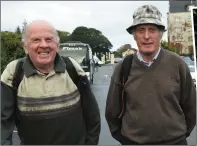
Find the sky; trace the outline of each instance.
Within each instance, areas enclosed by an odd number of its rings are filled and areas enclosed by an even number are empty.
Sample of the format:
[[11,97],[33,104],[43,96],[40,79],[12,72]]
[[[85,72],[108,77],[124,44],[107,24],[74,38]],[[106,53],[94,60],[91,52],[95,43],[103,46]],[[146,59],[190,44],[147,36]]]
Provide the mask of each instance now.
[[[1,1],[1,31],[16,31],[17,26],[21,27],[25,19],[29,24],[34,20],[45,20],[51,23],[57,30],[66,31],[72,33],[74,29],[80,26],[84,26],[90,28],[94,28],[102,32],[103,35],[107,37],[113,46],[112,50],[116,50],[120,47],[125,44],[129,44],[133,47],[137,49],[137,46],[133,37],[125,30],[132,24],[133,20],[133,14],[136,9],[141,6],[147,4],[151,4],[155,6],[159,9],[163,16],[162,20],[165,26],[167,26],[167,14],[169,10],[169,1]],[[164,33],[163,39],[167,41],[167,33]]]

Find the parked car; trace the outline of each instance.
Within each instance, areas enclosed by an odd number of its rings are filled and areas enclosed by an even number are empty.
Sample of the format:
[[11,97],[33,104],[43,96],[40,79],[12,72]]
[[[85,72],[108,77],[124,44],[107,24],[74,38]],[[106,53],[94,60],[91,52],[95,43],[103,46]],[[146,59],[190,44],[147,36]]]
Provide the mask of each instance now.
[[103,62],[99,60],[98,63],[100,66],[104,64]]
[[192,61],[190,57],[186,56],[182,58],[184,59],[184,60],[189,66]]
[[114,58],[114,63],[118,63],[118,62],[122,61],[122,58]]
[[193,65],[189,65],[189,69],[193,80],[195,85],[195,88],[196,86],[197,72],[195,71],[195,67]]
[[194,66],[194,61],[191,61],[189,65]]

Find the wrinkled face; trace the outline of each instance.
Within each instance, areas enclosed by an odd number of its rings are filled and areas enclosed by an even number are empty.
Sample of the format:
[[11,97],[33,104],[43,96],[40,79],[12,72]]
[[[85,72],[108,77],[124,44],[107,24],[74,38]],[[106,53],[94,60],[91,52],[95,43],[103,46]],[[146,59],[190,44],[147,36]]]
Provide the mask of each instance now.
[[54,63],[54,58],[55,60],[56,53],[59,49],[59,43],[56,38],[56,36],[54,30],[50,25],[46,24],[34,24],[31,26],[29,26],[26,34],[26,38],[25,45],[23,42],[24,50],[25,48],[25,53],[29,55],[30,58],[35,66],[40,67],[46,65],[50,65]]
[[144,54],[150,55],[154,53],[158,50],[160,45],[160,41],[162,37],[162,34],[158,27],[154,25],[148,24],[144,25],[140,25],[136,27],[135,32],[134,39],[135,39],[140,52]]

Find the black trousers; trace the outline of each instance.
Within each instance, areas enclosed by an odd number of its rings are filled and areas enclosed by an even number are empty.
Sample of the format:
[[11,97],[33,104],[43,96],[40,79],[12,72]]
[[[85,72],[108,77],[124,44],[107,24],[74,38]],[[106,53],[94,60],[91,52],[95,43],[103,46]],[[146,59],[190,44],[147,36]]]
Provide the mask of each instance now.
[[[124,145],[146,145],[144,144],[140,144],[136,142],[132,141],[126,137],[124,136],[122,136],[121,140],[121,144]],[[169,144],[172,145],[187,145],[188,144],[186,138],[174,144]],[[157,144],[147,144],[150,145],[159,145]]]

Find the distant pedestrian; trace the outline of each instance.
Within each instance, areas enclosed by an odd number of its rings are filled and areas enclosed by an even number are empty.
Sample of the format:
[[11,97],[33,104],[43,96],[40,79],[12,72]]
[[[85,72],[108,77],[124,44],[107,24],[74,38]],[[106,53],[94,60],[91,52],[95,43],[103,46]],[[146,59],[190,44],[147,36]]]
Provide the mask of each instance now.
[[98,71],[98,67],[100,67],[99,61],[100,61],[96,55],[97,54],[94,54],[93,59],[94,59],[95,67],[95,71],[99,72]]

